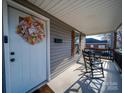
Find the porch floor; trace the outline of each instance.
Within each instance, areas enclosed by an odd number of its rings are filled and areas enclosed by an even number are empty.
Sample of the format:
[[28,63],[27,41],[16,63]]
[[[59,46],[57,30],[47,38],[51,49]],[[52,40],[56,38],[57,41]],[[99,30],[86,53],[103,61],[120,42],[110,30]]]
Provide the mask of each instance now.
[[61,74],[59,75],[55,78],[51,80],[48,84],[51,89],[56,93],[122,93],[122,88],[121,83],[122,79],[121,74],[117,71],[115,63],[110,61],[104,61],[103,63],[104,69],[104,73],[105,77],[100,79],[92,79],[86,76],[88,75],[84,74],[85,70],[83,62],[83,59],[80,59],[79,63],[76,63],[71,66]]

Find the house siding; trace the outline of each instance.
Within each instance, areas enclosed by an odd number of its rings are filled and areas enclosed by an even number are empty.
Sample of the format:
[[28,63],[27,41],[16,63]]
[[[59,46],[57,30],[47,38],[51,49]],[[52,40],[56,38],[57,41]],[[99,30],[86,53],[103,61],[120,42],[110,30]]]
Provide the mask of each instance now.
[[[63,71],[66,67],[67,67],[72,63],[74,62],[70,61],[72,59],[71,56],[71,31],[73,30],[67,27],[62,26],[64,25],[57,23],[59,22],[54,22],[54,24],[52,20],[51,22],[50,27],[51,31],[50,29],[51,33],[50,31],[50,46],[51,44],[50,48],[50,52],[51,56],[50,57],[51,73],[51,77],[53,78]],[[54,38],[62,39],[63,41],[63,43],[56,43],[54,42]]]
[[[76,62],[78,60],[78,56],[73,56],[72,58],[71,53],[71,40],[72,42],[71,33],[72,31],[76,30],[78,30],[74,28],[58,19],[41,9],[36,6],[25,0],[13,0],[34,11],[35,11],[40,14],[50,19],[50,67],[51,79],[55,77],[62,72],[68,67],[72,64]],[[63,41],[63,43],[56,43],[54,42],[54,38],[62,39]]]

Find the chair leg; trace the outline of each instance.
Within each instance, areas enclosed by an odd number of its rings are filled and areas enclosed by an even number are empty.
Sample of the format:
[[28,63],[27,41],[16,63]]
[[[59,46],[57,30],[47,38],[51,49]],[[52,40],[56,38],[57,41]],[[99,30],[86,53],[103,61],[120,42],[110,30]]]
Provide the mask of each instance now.
[[93,79],[94,77],[92,65],[90,65],[91,69],[91,73]]
[[103,64],[101,64],[102,70],[102,74],[104,79],[104,73],[103,68]]
[[85,69],[87,73],[87,66],[85,61]]

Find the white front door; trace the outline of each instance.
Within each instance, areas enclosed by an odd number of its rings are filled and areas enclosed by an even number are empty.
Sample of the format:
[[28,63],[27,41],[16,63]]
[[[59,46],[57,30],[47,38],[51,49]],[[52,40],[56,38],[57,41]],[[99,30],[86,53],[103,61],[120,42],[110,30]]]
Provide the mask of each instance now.
[[[29,16],[29,14],[16,9],[11,7],[8,7],[8,19],[9,31],[8,29],[9,34],[10,58],[10,70],[11,92],[9,93],[24,93],[29,90],[41,83],[47,80],[47,52],[47,42],[46,37],[40,42],[34,45],[32,45],[27,42],[20,36],[16,33],[16,28],[19,23],[19,17],[22,16]],[[45,35],[46,33],[48,31],[45,31]]]

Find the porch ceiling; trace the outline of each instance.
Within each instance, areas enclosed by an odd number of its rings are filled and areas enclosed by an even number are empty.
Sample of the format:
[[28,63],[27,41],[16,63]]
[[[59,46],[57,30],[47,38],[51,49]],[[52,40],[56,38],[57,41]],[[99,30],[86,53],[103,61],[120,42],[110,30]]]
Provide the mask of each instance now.
[[30,2],[34,4],[44,10],[61,20],[70,25],[74,27],[80,31],[86,34],[86,35],[102,33],[110,32],[116,29],[117,26],[121,23],[122,17],[122,0],[27,0]]

